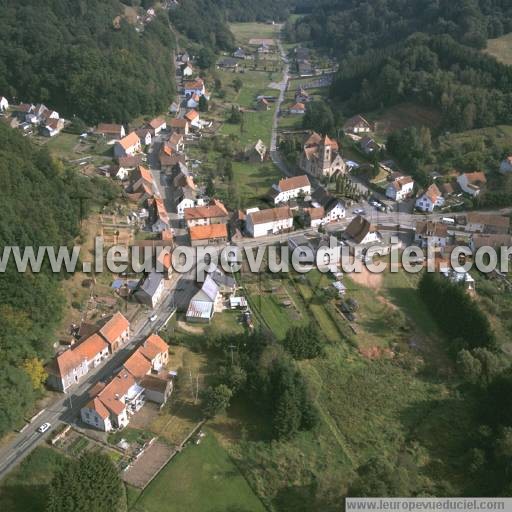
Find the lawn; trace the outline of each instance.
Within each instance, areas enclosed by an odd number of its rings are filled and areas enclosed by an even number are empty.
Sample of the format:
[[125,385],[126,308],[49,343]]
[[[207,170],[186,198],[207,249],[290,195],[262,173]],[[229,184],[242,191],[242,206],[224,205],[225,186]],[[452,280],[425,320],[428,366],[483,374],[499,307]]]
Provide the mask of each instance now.
[[503,63],[508,65],[512,65],[512,33],[510,33],[495,39],[491,39],[487,41],[487,48],[485,52],[495,57],[499,61]]
[[167,512],[177,511],[198,512],[237,510],[256,512],[265,510],[263,506],[233,462],[226,451],[221,447],[211,432],[208,430],[200,445],[190,444],[168,464],[149,486],[145,489],[131,510],[135,512],[159,512],[163,510]]
[[37,447],[26,459],[3,480],[0,486],[0,501],[2,510],[8,512],[43,512],[46,506],[45,501],[46,499],[47,487],[57,469],[64,463],[65,457],[55,450],[47,447]]
[[235,37],[236,42],[241,45],[248,45],[250,38],[272,38],[277,39],[279,32],[279,26],[265,23],[251,22],[242,22],[240,23],[230,23],[230,27],[231,31]]

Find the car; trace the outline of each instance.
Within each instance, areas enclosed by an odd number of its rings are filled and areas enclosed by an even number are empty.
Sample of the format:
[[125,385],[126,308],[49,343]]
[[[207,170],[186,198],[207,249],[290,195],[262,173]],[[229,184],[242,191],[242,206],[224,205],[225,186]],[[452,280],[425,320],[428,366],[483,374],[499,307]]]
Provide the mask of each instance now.
[[353,213],[357,215],[365,215],[365,210],[361,208],[358,208],[353,210]]
[[47,422],[43,423],[37,430],[39,433],[43,433],[47,431],[51,426],[51,424]]
[[149,320],[152,322],[157,321],[155,320],[159,317],[158,316],[157,314],[152,314],[154,315],[150,316]]

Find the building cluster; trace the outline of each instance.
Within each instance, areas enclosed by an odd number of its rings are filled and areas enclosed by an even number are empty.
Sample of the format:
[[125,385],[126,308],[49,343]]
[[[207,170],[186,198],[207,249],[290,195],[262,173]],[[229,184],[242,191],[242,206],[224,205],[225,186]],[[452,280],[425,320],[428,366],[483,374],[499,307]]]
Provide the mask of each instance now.
[[6,97],[0,95],[0,115],[6,124],[21,131],[26,135],[34,135],[38,134],[47,137],[53,137],[59,134],[65,126],[66,121],[60,117],[59,113],[43,104],[39,104],[23,103],[15,105],[10,105]]

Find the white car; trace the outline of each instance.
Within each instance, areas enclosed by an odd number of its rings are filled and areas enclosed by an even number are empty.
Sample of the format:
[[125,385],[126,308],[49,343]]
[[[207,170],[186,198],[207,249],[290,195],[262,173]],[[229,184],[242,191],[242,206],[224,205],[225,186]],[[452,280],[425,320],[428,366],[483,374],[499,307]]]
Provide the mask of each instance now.
[[357,215],[363,215],[365,214],[365,210],[361,208],[358,208],[353,210],[353,213]]
[[37,430],[37,432],[42,433],[46,432],[51,426],[51,424],[47,422],[44,422]]
[[154,314],[149,318],[151,322],[157,321],[156,320],[158,317],[158,315],[156,314]]

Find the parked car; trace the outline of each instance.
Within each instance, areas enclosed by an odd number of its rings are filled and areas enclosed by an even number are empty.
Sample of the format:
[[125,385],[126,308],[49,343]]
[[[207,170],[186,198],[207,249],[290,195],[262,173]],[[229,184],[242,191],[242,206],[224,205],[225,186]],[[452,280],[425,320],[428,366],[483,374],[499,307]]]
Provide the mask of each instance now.
[[149,318],[151,322],[153,322],[157,320],[158,316],[157,314],[152,314],[154,315],[150,316],[150,318]]
[[47,431],[51,426],[51,424],[47,422],[43,423],[37,430],[39,433],[43,433]]

